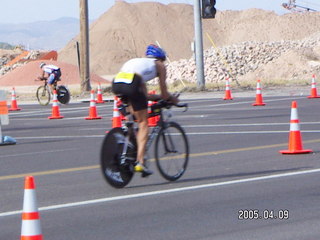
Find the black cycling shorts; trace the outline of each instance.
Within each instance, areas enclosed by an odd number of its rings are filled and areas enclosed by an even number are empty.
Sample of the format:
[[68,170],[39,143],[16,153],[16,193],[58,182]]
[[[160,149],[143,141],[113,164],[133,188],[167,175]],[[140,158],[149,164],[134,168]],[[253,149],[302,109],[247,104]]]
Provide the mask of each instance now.
[[143,110],[148,108],[148,102],[147,97],[143,91],[142,85],[143,81],[141,77],[139,75],[133,74],[119,73],[112,82],[112,90],[115,95],[121,95],[127,98],[134,111],[136,111]]

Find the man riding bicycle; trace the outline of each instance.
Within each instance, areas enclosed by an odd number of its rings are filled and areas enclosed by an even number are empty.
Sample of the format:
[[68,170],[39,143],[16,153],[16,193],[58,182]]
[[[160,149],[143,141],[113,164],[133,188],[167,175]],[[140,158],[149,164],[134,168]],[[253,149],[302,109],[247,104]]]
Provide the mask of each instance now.
[[[61,76],[61,72],[60,68],[54,65],[45,65],[47,64],[43,62],[41,63],[40,64],[40,68],[41,68],[43,72],[41,77],[38,77],[38,79],[42,80],[47,79],[52,92],[54,91],[54,85],[55,81],[59,80],[59,79]],[[48,76],[45,76],[46,75]]]
[[[166,67],[164,63],[166,59],[166,54],[163,49],[155,45],[151,44],[146,49],[145,58],[134,58],[128,61],[121,67],[120,71],[113,80],[112,85],[112,90],[115,94],[124,96],[128,99],[129,107],[129,111],[132,112],[138,122],[139,130],[137,134],[137,143],[138,147],[137,156],[137,163],[134,170],[137,172],[143,172],[142,176],[147,176],[152,174],[153,172],[146,167],[144,158],[149,131],[148,122],[148,100],[155,101],[162,99],[167,100],[175,104],[178,103],[178,99],[169,93],[166,84]],[[148,95],[146,86],[146,82],[155,78],[158,77],[161,95]]]

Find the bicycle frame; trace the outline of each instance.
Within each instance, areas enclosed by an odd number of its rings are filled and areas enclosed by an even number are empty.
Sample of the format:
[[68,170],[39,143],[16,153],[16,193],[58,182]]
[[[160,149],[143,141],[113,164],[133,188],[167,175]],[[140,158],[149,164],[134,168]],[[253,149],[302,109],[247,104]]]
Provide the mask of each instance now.
[[[56,79],[53,84],[55,90],[56,88],[57,90],[58,82],[59,81],[61,81],[60,77],[57,81]],[[41,80],[40,81],[42,81],[44,82],[43,86],[46,87],[48,86],[48,80],[46,79],[45,79]],[[39,80],[35,80],[38,82]]]
[[153,142],[153,141],[158,134],[161,128],[161,125],[158,123],[152,130],[151,134],[149,135],[148,140],[146,146],[146,152],[148,152],[148,151],[151,146]]
[[[164,119],[163,111],[162,108],[159,115],[160,117],[157,124],[152,130],[151,134],[149,135],[146,147],[146,153],[151,146],[155,138],[159,133],[161,129],[166,123],[167,122],[168,122],[172,115],[170,114],[168,114],[168,118],[166,119]],[[149,114],[149,117],[152,117],[152,115],[150,116]]]
[[[134,134],[135,134],[134,125],[133,115],[130,113],[129,115],[129,119],[122,128],[123,128],[126,134],[125,136],[125,140],[123,150],[121,156],[121,163],[119,164],[125,164],[126,162],[126,155],[128,147],[128,146],[130,142],[129,140],[133,133]],[[150,148],[156,136],[157,136],[165,122],[163,119],[163,113],[161,109],[159,115],[160,116],[159,120],[156,126],[154,127],[153,128],[151,134],[149,134],[146,146],[146,153],[148,153],[148,151]],[[153,116],[149,114],[148,118],[153,117]],[[133,137],[136,138],[136,136]]]

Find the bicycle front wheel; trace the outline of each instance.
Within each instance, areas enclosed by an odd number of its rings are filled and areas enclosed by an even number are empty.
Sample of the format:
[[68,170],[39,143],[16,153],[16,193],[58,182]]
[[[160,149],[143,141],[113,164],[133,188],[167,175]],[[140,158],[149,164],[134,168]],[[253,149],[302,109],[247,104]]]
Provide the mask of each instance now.
[[70,100],[70,93],[69,91],[65,86],[61,85],[57,87],[57,100],[62,104],[68,104]]
[[189,146],[187,137],[184,131],[178,123],[172,122],[168,122],[160,131],[156,139],[155,146],[155,158],[157,167],[161,175],[166,179],[170,181],[174,181],[180,178],[185,172],[188,164],[189,156]]
[[39,86],[36,93],[37,101],[38,99],[39,104],[44,106],[49,104],[51,97],[49,89],[47,86]]

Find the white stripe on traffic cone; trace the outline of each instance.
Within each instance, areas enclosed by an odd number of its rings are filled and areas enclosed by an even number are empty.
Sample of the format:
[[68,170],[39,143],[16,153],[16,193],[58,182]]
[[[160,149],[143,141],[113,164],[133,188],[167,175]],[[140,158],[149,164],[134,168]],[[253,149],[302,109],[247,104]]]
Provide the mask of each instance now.
[[283,150],[279,151],[280,153],[285,154],[295,154],[310,153],[313,151],[310,149],[303,149],[302,138],[302,136],[300,130],[299,122],[300,122],[298,117],[297,102],[293,100],[291,109],[290,128],[288,150]]
[[91,96],[89,112],[89,116],[84,119],[89,120],[100,119],[103,117],[98,116],[97,112],[95,96],[95,91],[93,90],[91,90]]
[[60,113],[57,97],[57,92],[55,89],[54,92],[52,107],[52,115],[47,118],[50,119],[60,119],[64,117],[60,115]]
[[40,220],[40,216],[38,212],[37,202],[35,188],[34,178],[31,176],[26,176],[25,179],[24,197],[23,206],[22,220],[21,233],[21,240],[43,240],[42,236]]

